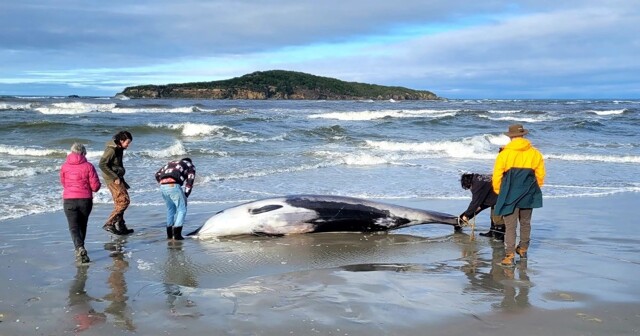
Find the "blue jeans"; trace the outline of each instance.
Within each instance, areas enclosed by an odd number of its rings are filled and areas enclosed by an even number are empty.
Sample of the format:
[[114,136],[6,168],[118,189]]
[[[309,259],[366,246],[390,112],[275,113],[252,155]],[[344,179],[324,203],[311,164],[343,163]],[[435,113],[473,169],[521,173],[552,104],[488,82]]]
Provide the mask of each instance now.
[[167,227],[175,226],[176,227],[182,227],[187,213],[187,199],[181,186],[177,184],[170,185],[166,184],[160,186],[162,194],[168,209],[167,214]]

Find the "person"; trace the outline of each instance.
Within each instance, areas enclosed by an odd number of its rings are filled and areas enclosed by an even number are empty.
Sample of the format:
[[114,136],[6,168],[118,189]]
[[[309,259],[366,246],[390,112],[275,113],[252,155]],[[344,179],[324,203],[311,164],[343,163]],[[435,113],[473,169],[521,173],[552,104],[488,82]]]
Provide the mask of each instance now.
[[88,221],[93,205],[93,192],[96,192],[102,187],[95,168],[86,158],[86,150],[85,146],[79,143],[74,143],[71,147],[71,151],[68,155],[60,170],[60,181],[63,187],[63,209],[68,222],[68,226],[75,249],[76,259],[81,264],[91,262],[84,244],[87,230]]
[[471,173],[464,173],[461,177],[461,187],[466,190],[470,190],[472,194],[472,199],[467,209],[459,216],[462,221],[466,222],[482,211],[487,208],[491,208],[491,213],[490,218],[491,222],[491,226],[489,231],[485,233],[480,233],[481,236],[490,237],[500,240],[504,239],[505,226],[501,216],[495,216],[495,207],[497,196],[493,190],[491,179],[491,175],[486,175]]
[[[497,156],[494,166],[492,180],[493,189],[498,195],[495,208],[495,214],[503,216],[505,224],[505,256],[501,263],[502,266],[515,267],[515,253],[519,255],[521,259],[527,258],[527,252],[530,241],[532,209],[542,207],[542,188],[546,172],[542,155],[524,136],[529,132],[520,124],[513,124],[508,127],[506,134],[511,140]],[[518,220],[520,224],[520,241],[517,248],[515,244]]]
[[133,233],[134,229],[130,229],[125,225],[124,213],[130,204],[130,200],[128,192],[129,186],[124,179],[125,171],[123,164],[123,151],[129,147],[132,141],[132,135],[127,131],[121,131],[113,136],[113,139],[107,142],[104,152],[100,160],[99,165],[104,181],[111,193],[114,203],[114,209],[104,224],[103,229],[111,233],[121,235],[125,235]]
[[[163,198],[167,206],[167,221],[166,225],[167,239],[183,240],[182,234],[182,229],[187,211],[187,200],[192,190],[194,182],[196,171],[195,167],[190,158],[185,158],[175,161],[170,161],[156,172],[155,177],[160,186]],[[184,184],[184,191],[182,187]]]

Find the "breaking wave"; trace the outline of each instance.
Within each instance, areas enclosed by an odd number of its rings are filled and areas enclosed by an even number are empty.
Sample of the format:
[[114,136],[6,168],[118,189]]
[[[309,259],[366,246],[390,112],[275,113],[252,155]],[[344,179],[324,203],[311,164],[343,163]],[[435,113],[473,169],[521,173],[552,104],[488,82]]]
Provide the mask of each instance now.
[[225,126],[211,125],[206,124],[190,123],[181,123],[179,124],[149,124],[147,125],[153,128],[164,128],[174,130],[180,130],[183,136],[196,136],[215,135],[222,136],[225,131],[233,130],[234,129]]
[[592,161],[614,163],[640,163],[640,156],[634,156],[630,155],[622,156],[598,155],[589,155],[567,154],[555,155],[557,154],[548,154],[543,156],[548,159],[553,159],[569,161]]
[[66,150],[54,149],[33,148],[16,146],[0,145],[0,154],[15,156],[34,156],[38,157],[51,156],[66,156]]
[[81,114],[93,112],[108,112],[116,107],[116,103],[95,103],[73,102],[62,102],[58,103],[53,103],[49,105],[39,106],[32,109],[43,114]]
[[187,155],[187,151],[184,146],[180,141],[176,141],[173,145],[167,148],[159,150],[152,150],[140,151],[139,154],[145,156],[156,158],[167,158],[175,156]]
[[601,111],[595,110],[591,110],[587,111],[587,112],[596,114],[600,116],[615,115],[617,115],[625,113],[626,109],[618,109],[616,110],[599,110]]
[[379,111],[346,112],[337,112],[308,115],[309,118],[314,119],[320,118],[325,119],[333,119],[347,121],[364,121],[391,118],[414,118],[421,117],[438,118],[455,116],[460,110],[383,110]]

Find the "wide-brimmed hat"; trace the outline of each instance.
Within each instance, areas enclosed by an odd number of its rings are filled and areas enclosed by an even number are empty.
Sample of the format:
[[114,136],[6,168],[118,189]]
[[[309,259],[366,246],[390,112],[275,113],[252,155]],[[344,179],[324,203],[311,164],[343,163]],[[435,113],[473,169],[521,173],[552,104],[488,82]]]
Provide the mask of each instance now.
[[522,136],[528,134],[528,130],[527,130],[520,124],[513,124],[508,127],[508,132],[503,133],[507,136],[511,137],[515,137]]

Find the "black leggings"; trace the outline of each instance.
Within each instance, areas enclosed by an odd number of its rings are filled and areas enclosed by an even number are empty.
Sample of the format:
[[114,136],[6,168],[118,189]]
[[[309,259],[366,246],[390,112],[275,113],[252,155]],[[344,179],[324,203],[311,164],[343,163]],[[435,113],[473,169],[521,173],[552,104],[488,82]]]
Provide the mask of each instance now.
[[75,248],[84,247],[84,243],[86,235],[88,219],[92,209],[93,203],[92,199],[64,199],[63,204],[64,212],[67,218],[69,229]]

